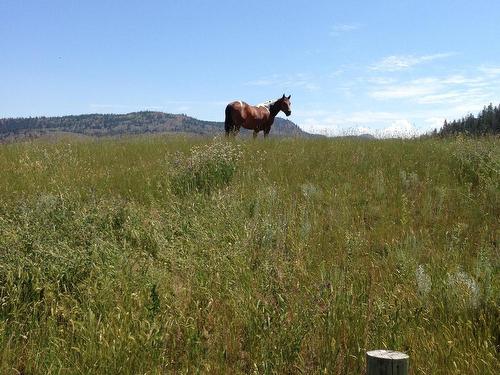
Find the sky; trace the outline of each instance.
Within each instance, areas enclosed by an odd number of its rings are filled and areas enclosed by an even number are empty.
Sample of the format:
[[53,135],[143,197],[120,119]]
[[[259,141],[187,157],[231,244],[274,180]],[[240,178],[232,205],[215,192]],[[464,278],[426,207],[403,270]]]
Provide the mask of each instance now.
[[182,113],[204,120],[223,121],[225,104],[236,99],[253,104],[280,97],[284,93],[291,95],[292,113],[290,119],[305,130],[329,135],[368,133],[380,135],[421,133],[440,127],[445,119],[459,118],[469,113],[477,114],[486,104],[500,104],[500,23],[498,19],[500,4],[499,0],[424,0],[236,1],[166,0],[162,1],[104,0],[0,0],[0,117],[50,116],[89,113],[125,113],[142,110]]

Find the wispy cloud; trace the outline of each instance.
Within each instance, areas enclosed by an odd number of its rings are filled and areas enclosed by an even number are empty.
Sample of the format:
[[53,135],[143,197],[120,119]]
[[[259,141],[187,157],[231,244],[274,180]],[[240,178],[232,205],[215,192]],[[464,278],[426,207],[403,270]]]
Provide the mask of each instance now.
[[333,26],[329,34],[330,36],[335,37],[336,37],[342,34],[355,31],[361,28],[361,25],[357,23],[340,23],[333,25]]
[[414,66],[440,59],[446,58],[455,55],[452,53],[440,53],[436,54],[415,56],[417,55],[395,55],[387,56],[371,66],[370,69],[376,71],[384,71],[391,72],[403,70],[408,69]]
[[474,76],[467,76],[459,74],[441,77],[424,77],[408,81],[402,81],[392,80],[384,81],[384,79],[372,80],[372,86],[368,91],[370,97],[379,100],[407,100],[416,104],[433,105],[439,104],[452,105],[459,105],[474,104],[482,102],[486,103],[491,100],[500,95],[498,88],[500,81],[500,71],[498,77],[494,77],[491,72],[485,73],[482,69],[478,69]]
[[383,100],[390,99],[414,98],[432,94],[436,92],[436,90],[434,86],[423,84],[418,84],[413,82],[394,85],[385,85],[381,87],[371,91],[369,95],[373,98]]
[[495,77],[500,76],[500,66],[481,66],[480,69],[482,72],[491,77]]

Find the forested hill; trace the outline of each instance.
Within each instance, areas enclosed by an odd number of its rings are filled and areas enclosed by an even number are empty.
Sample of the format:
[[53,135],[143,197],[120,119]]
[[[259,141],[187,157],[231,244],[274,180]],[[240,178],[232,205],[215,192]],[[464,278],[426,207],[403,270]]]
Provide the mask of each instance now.
[[500,134],[500,104],[498,107],[494,107],[491,103],[488,107],[485,106],[481,113],[479,113],[477,117],[471,114],[461,119],[449,122],[445,121],[443,127],[437,134],[441,136],[446,136],[461,133],[471,135],[481,135]]
[[[161,112],[143,111],[125,114],[91,114],[71,116],[51,117],[11,118],[0,119],[0,140],[64,133],[72,133],[91,136],[109,136],[131,134],[162,133],[166,132],[199,135],[216,135],[224,132],[224,126],[223,122],[202,121],[183,114],[170,114]],[[303,131],[294,123],[288,120],[277,117],[271,131],[271,135],[282,136],[309,136],[310,134]],[[242,128],[242,134],[247,133]]]

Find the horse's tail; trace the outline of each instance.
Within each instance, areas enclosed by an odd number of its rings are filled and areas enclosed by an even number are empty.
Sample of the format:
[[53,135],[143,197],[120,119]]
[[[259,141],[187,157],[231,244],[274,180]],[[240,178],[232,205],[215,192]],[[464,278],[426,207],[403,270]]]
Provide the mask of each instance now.
[[229,135],[230,132],[234,130],[234,126],[231,114],[231,110],[232,110],[231,104],[229,104],[226,106],[225,113],[225,127],[226,135]]

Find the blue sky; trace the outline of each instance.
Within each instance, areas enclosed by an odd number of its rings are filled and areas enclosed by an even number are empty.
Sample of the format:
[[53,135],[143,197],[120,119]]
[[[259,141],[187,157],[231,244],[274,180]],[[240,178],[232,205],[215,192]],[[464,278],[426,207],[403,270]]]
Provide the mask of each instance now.
[[148,1],[0,0],[0,117],[55,115],[90,113],[123,113],[145,109],[187,114],[202,119],[222,121],[226,102],[237,99],[256,103],[288,93],[292,95],[292,120],[306,130],[331,134],[347,132],[375,133],[423,131],[439,127],[444,120],[478,112],[486,103],[500,104],[499,0],[484,0],[288,1],[220,1],[182,0]]

